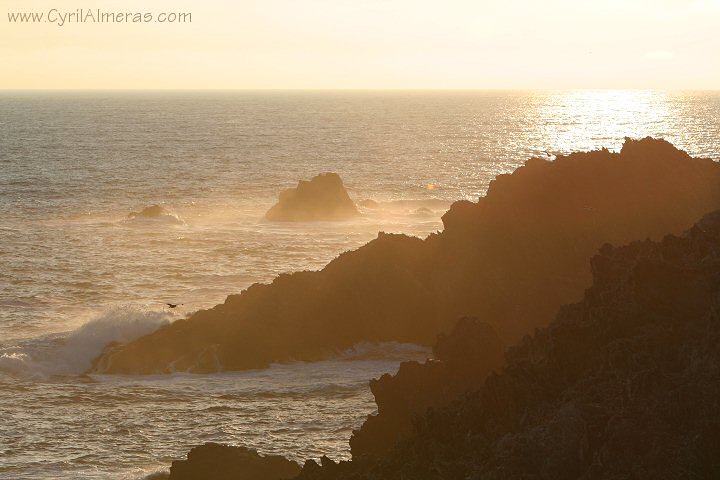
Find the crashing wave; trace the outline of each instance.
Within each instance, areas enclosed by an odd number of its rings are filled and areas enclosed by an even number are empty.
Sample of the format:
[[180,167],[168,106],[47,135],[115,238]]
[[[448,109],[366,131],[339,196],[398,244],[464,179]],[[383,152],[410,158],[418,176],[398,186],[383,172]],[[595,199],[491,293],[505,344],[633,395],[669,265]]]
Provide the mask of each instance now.
[[148,334],[169,323],[173,317],[170,312],[147,310],[130,306],[111,308],[72,331],[61,334],[46,335],[28,339],[16,345],[0,349],[0,372],[13,375],[80,375],[91,366],[91,361],[100,354],[105,346],[113,342],[125,343]]
[[18,374],[26,372],[29,366],[29,356],[24,353],[11,351],[7,351],[4,353],[0,354],[0,371],[13,374]]

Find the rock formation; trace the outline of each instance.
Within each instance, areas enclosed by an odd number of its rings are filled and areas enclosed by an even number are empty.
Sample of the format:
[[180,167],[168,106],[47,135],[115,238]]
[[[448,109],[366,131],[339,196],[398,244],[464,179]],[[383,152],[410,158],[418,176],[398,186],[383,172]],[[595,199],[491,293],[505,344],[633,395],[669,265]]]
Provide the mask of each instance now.
[[296,188],[287,189],[280,194],[278,203],[268,210],[265,216],[269,221],[283,221],[300,222],[325,220],[330,221],[342,220],[354,217],[359,214],[358,210],[345,189],[340,176],[334,173],[324,173],[314,177],[309,181],[300,180]]
[[[606,244],[592,261],[593,283],[579,303],[563,307],[553,322],[509,351],[503,372],[491,375],[478,391],[444,408],[430,409],[416,419],[411,436],[377,459],[355,459],[350,462],[307,462],[298,480],[418,478],[423,479],[471,478],[481,480],[518,479],[720,479],[720,282],[720,210],[706,217],[683,236],[666,236],[661,242],[639,241],[617,249]],[[430,374],[429,385],[437,381]]]
[[212,309],[201,311],[127,344],[108,348],[96,361],[91,371],[111,373],[205,372],[263,367],[274,361],[321,359],[361,341],[401,341],[431,345],[438,333],[449,331],[458,317],[475,316],[490,324],[507,345],[549,323],[561,305],[579,300],[591,280],[588,260],[605,241],[616,244],[683,231],[704,214],[720,207],[720,165],[710,160],[692,158],[663,140],[628,140],[619,154],[604,150],[558,157],[555,161],[533,158],[510,175],[500,175],[477,203],[457,201],[443,217],[444,231],[422,240],[402,235],[383,235],[355,251],[344,253],[319,272],[301,272],[277,277],[270,285],[256,284]]
[[125,345],[111,346],[95,361],[92,370],[110,373],[131,372],[140,374],[177,371],[208,372],[262,368],[275,361],[292,359],[307,361],[319,360],[351,347],[359,341],[392,341],[416,343],[421,337],[427,345],[438,331],[433,324],[434,307],[423,282],[419,281],[423,240],[399,235],[381,234],[377,239],[355,251],[342,254],[319,272],[302,272],[280,275],[270,285],[256,284],[239,294],[229,296],[221,305],[202,311]]
[[378,456],[386,452],[400,440],[410,434],[413,418],[424,413],[428,408],[444,406],[459,398],[464,394],[478,389],[489,374],[500,369],[504,362],[505,347],[491,326],[474,318],[462,318],[449,336],[440,334],[433,350],[434,358],[422,364],[413,361],[402,363],[396,375],[385,374],[379,379],[370,381],[370,387],[378,407],[378,414],[369,416],[361,429],[355,431],[350,441],[353,458],[358,459]]
[[207,443],[201,446],[191,449],[187,456],[187,460],[179,460],[172,463],[168,480],[280,480],[294,477],[300,472],[300,466],[296,463],[279,456],[272,455],[262,456],[255,451],[242,447],[227,446],[214,443]]

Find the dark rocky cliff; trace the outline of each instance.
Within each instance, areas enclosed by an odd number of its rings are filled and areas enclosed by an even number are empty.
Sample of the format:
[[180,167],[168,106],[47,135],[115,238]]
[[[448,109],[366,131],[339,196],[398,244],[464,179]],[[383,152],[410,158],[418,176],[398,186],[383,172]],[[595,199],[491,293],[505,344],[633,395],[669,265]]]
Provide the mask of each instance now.
[[[375,458],[359,458],[351,462],[307,462],[299,479],[304,480],[413,478],[418,479],[631,479],[720,479],[720,210],[705,217],[683,236],[666,236],[661,242],[639,241],[617,249],[606,244],[592,260],[593,283],[580,303],[563,307],[553,322],[507,352],[504,371],[491,375],[477,391],[445,407],[431,409],[416,417],[412,433],[387,453]],[[438,382],[431,374],[427,376],[429,389]]]
[[440,335],[433,349],[433,359],[421,364],[415,361],[402,363],[396,375],[385,374],[381,378],[370,381],[370,387],[378,407],[378,414],[369,416],[361,428],[353,432],[350,442],[353,459],[363,459],[381,456],[411,432],[413,418],[424,413],[428,408],[444,406],[481,386],[489,374],[500,370],[504,362],[505,346],[489,324],[470,317],[461,319],[449,335]]
[[477,203],[456,202],[444,216],[445,231],[422,240],[401,235],[383,235],[358,250],[342,254],[320,271],[278,276],[270,285],[256,284],[212,309],[198,312],[126,345],[111,345],[95,362],[91,371],[111,373],[205,372],[263,367],[274,361],[321,359],[361,341],[399,341],[431,344],[439,332],[448,332],[458,317],[475,316],[491,324],[502,340],[510,345],[536,328],[547,325],[562,304],[578,301],[591,279],[587,261],[604,242],[618,244],[685,230],[703,214],[720,207],[720,166],[711,160],[694,159],[665,141],[649,139],[636,141],[628,140],[620,153],[601,151],[574,154],[549,161],[534,158],[510,175],[500,175]]

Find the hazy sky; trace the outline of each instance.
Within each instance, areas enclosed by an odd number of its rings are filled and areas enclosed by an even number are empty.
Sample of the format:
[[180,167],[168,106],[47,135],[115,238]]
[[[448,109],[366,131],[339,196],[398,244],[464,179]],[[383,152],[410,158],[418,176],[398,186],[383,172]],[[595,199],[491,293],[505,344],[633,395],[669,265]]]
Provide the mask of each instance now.
[[[0,9],[0,88],[117,88],[122,89],[263,88],[639,88],[720,89],[720,0],[562,0],[552,1],[510,0],[161,0],[147,1],[81,0],[1,0]],[[97,23],[9,23],[8,13],[36,11],[47,16],[52,8],[58,9],[54,16],[88,7],[109,12],[191,12],[192,23],[101,24]]]

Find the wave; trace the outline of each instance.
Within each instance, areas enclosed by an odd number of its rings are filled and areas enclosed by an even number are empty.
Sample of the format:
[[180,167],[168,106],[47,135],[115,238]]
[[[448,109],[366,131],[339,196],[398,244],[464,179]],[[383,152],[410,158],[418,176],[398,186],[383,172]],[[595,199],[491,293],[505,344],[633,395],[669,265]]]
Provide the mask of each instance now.
[[142,480],[165,480],[167,479],[169,474],[169,470],[167,469],[162,469],[155,471],[143,477],[142,476]]
[[148,334],[169,323],[174,318],[172,313],[141,308],[134,306],[122,306],[109,309],[72,331],[61,334],[47,335],[24,340],[15,345],[0,349],[0,372],[12,374],[33,374],[42,376],[53,375],[80,375],[89,368],[92,360],[100,354],[105,346],[112,342],[125,343]]
[[[110,308],[74,330],[58,334],[46,335],[19,341],[16,345],[0,347],[0,372],[13,375],[27,375],[45,377],[53,375],[74,376],[84,374],[94,360],[110,342],[126,343],[152,332],[174,320],[175,316],[171,312],[145,309],[134,306]],[[317,362],[290,362],[271,365],[269,369],[263,369],[255,372],[267,372],[304,367],[313,363],[319,368],[329,363],[342,362],[399,362],[413,360],[425,361],[431,354],[431,350],[423,345],[395,342],[361,342],[329,359]],[[327,385],[297,388],[297,393],[303,395],[314,394],[335,395],[353,393],[358,385],[347,385],[327,384]],[[276,396],[278,392],[274,389],[269,392],[255,391],[243,393],[244,397]],[[293,388],[286,388],[281,394],[293,393]]]
[[0,371],[5,373],[18,374],[27,371],[29,363],[29,356],[25,353],[10,351],[0,354]]

